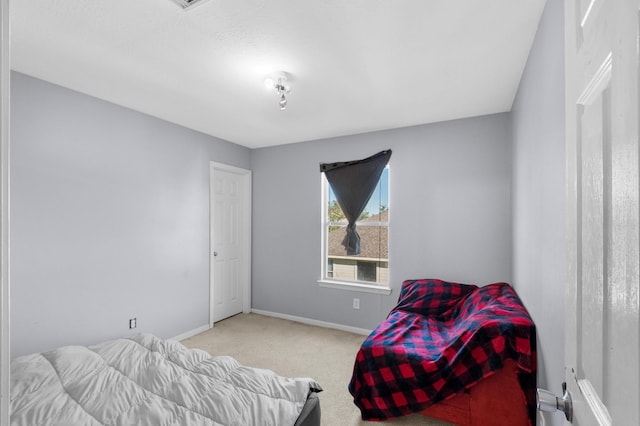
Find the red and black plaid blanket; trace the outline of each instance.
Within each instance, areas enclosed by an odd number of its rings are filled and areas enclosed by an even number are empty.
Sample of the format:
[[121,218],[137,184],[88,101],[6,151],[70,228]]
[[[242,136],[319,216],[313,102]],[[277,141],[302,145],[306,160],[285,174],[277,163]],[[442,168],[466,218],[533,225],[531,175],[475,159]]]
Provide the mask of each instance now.
[[381,420],[421,411],[435,403],[452,397],[501,369],[506,358],[514,360],[518,367],[518,377],[525,396],[523,401],[527,406],[530,424],[535,424],[536,408],[536,337],[534,324],[515,291],[506,283],[491,284],[483,287],[427,279],[404,281],[397,306],[390,313],[387,319],[378,326],[363,343],[357,355],[349,389],[365,420]]

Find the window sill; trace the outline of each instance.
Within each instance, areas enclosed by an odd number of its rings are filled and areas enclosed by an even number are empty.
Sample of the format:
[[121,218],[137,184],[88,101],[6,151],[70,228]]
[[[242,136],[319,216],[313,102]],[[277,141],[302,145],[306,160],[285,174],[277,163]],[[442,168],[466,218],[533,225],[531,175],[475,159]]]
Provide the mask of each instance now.
[[364,292],[379,294],[389,295],[391,292],[391,288],[387,286],[377,285],[373,285],[351,282],[344,281],[322,280],[318,280],[319,287],[323,287],[346,290]]

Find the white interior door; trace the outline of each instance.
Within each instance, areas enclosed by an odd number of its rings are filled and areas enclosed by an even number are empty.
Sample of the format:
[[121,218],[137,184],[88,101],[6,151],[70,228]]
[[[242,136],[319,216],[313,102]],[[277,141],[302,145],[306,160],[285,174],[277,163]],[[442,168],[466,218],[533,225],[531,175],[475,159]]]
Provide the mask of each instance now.
[[210,319],[211,325],[215,322],[242,312],[250,312],[250,213],[251,175],[250,171],[216,163],[211,164],[211,245],[210,261],[211,269],[210,276],[211,310]]
[[638,25],[640,17],[638,0],[565,0],[567,74],[567,219],[569,254],[569,270],[567,296],[565,380],[573,402],[573,425],[640,425],[639,320],[639,221],[638,78]]

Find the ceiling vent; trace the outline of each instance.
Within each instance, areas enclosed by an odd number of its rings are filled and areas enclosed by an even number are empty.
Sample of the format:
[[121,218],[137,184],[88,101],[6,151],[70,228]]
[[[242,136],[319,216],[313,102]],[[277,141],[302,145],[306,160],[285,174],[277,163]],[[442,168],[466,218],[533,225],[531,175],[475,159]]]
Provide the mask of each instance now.
[[183,7],[183,9],[187,9],[191,8],[196,5],[202,3],[206,0],[174,0],[176,3]]

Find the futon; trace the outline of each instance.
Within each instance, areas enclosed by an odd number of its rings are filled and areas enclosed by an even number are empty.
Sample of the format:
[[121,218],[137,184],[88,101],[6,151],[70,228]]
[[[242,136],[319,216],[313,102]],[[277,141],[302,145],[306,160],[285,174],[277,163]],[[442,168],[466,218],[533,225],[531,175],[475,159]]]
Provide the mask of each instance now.
[[46,352],[18,357],[11,362],[11,426],[53,425],[77,425],[88,426],[111,425],[165,426],[210,425],[273,425],[320,426],[320,407],[315,393],[322,389],[314,379],[281,377],[269,370],[245,367],[229,356],[212,356],[201,350],[188,348],[176,341],[160,339],[150,334],[142,334],[126,338],[113,340],[90,346],[67,346]]
[[413,413],[421,413],[460,424],[496,424],[518,425],[535,424],[536,412],[536,340],[535,325],[513,288],[505,283],[496,283],[482,287],[433,279],[405,280],[397,303],[386,319],[368,336],[357,353],[349,389],[364,420],[381,420]]

